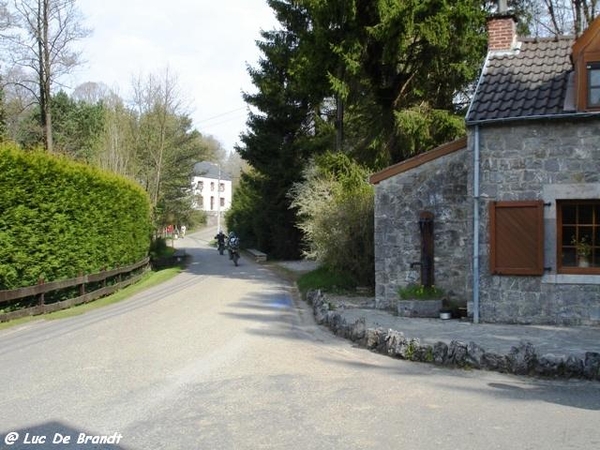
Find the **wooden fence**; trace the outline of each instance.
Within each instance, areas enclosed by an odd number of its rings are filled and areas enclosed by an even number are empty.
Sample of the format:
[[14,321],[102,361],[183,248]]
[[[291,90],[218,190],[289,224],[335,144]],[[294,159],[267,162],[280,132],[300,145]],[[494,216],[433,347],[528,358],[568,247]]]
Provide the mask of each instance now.
[[[5,322],[26,316],[44,314],[69,308],[113,293],[125,287],[138,281],[149,267],[149,258],[147,257],[137,263],[124,267],[87,275],[83,275],[70,279],[46,283],[41,280],[38,285],[11,290],[0,290],[0,308],[6,303],[37,296],[37,302],[35,306],[0,314],[0,322]],[[45,293],[64,289],[78,286],[79,296],[69,299],[45,304]],[[86,285],[91,283],[102,283],[102,287],[86,293]],[[125,276],[139,269],[143,269],[138,274],[121,279]],[[116,278],[116,283],[107,286],[107,279]]]

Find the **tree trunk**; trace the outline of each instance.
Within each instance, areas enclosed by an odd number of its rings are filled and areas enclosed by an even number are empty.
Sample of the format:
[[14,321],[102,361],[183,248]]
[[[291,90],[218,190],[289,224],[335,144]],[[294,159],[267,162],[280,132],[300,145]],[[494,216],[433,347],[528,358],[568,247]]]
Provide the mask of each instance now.
[[44,143],[45,147],[49,152],[53,152],[52,124],[51,113],[51,94],[50,90],[51,78],[51,74],[49,32],[49,19],[48,17],[50,0],[43,0],[42,23],[42,51],[40,60],[43,67],[42,75],[40,78],[44,95],[44,107],[41,112],[43,119],[43,125]]

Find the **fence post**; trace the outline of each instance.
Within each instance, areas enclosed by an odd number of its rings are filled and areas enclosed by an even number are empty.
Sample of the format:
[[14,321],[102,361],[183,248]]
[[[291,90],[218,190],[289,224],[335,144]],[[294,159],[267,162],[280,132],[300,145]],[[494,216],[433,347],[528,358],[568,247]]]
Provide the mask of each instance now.
[[[79,287],[79,294],[80,296],[84,296],[85,294],[85,282],[82,282]],[[79,271],[79,277],[83,277],[83,272],[81,271]]]
[[[39,306],[43,307],[44,305],[44,297],[45,293],[41,291],[39,301]],[[44,283],[44,279],[41,277],[39,277],[38,282],[38,286],[43,285]]]

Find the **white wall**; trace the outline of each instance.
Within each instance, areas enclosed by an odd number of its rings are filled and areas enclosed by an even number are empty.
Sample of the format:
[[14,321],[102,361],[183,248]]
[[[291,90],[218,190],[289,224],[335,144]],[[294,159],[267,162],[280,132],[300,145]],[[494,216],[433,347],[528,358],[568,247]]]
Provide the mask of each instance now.
[[[226,211],[231,207],[232,193],[232,182],[229,180],[210,178],[199,176],[193,176],[191,185],[195,200],[194,208],[210,212],[215,212],[220,209],[221,212]],[[223,199],[220,208],[218,205],[219,199]],[[218,183],[222,186],[220,192],[217,187]],[[203,202],[202,206],[199,204],[201,195]]]

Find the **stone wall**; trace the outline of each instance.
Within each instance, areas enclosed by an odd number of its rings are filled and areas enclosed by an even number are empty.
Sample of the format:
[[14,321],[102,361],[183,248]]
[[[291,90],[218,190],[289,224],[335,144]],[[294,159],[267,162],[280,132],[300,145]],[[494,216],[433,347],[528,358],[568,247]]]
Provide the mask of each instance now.
[[411,263],[419,262],[421,240],[418,223],[420,211],[431,211],[434,215],[434,284],[448,294],[449,299],[466,303],[470,294],[469,281],[472,227],[469,212],[472,201],[467,197],[468,175],[468,152],[462,149],[381,181],[376,187],[375,204],[375,249],[376,305],[379,309],[393,308],[398,297],[397,288],[420,282],[420,270],[418,266],[411,268]]
[[312,306],[315,319],[318,324],[326,326],[335,334],[349,340],[364,348],[393,357],[417,362],[430,363],[442,366],[476,369],[523,375],[563,378],[583,378],[600,381],[600,354],[595,352],[585,352],[585,356],[542,354],[530,343],[522,342],[517,346],[513,346],[506,355],[487,351],[475,342],[465,342],[454,340],[447,342],[439,341],[433,345],[421,343],[419,339],[407,336],[400,330],[377,328],[368,328],[364,318],[348,324],[342,315],[331,308],[327,298],[319,291],[309,291],[306,299]]
[[[573,122],[537,121],[499,126],[481,126],[480,131],[480,215],[480,319],[486,322],[536,324],[581,325],[600,325],[600,275],[564,275],[556,273],[556,199],[600,199],[600,121],[596,119]],[[488,207],[490,201],[541,200],[547,204],[544,212],[545,234],[544,252],[545,256],[544,267],[548,268],[544,276],[491,276],[489,269],[489,220]],[[469,194],[473,192],[472,177],[469,177]],[[471,133],[470,150],[474,140]]]

